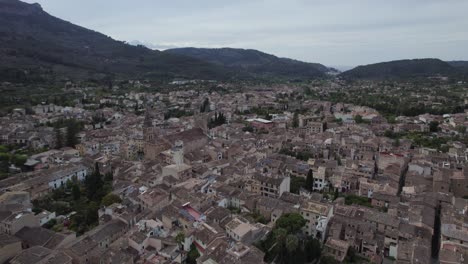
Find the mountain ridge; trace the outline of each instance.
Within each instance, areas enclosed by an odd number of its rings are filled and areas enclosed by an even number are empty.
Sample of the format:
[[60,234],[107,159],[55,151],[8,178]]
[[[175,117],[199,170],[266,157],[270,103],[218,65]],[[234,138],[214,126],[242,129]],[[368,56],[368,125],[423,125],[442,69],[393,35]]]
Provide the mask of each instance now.
[[376,79],[399,78],[428,77],[436,75],[447,75],[452,76],[460,73],[461,72],[447,62],[433,58],[423,58],[421,59],[410,59],[390,61],[358,66],[350,70],[343,72],[338,76],[348,79]]
[[282,58],[277,56],[253,49],[245,49],[224,47],[222,48],[203,48],[188,47],[184,48],[180,48],[168,49],[162,52],[183,55],[199,59],[219,65],[231,68],[246,70],[261,76],[276,76],[301,78],[316,77],[325,77],[328,72],[337,72],[336,69],[330,68],[318,63],[309,63],[287,58]]
[[[143,45],[132,45],[114,39],[101,33],[80,26],[50,15],[38,4],[30,4],[15,0],[0,0],[0,81],[29,82],[51,81],[74,79],[99,79],[103,80],[115,78],[130,79],[139,78],[155,80],[168,80],[176,78],[222,80],[269,80],[273,79],[290,80],[303,80],[329,77],[339,73],[336,69],[317,63],[312,63],[280,57],[253,49],[221,48],[217,49],[197,48],[178,48],[161,51],[149,49]],[[349,79],[359,79],[402,78],[425,77],[435,75],[468,76],[468,62],[464,61],[445,62],[438,59],[417,59],[385,62],[360,66],[344,72],[338,76]]]
[[326,77],[325,71],[329,69],[321,64],[312,64],[279,57],[258,51],[251,50],[247,52],[249,56],[257,54],[253,57],[259,61],[251,61],[248,68],[230,65],[173,52],[153,50],[141,45],[131,45],[122,41],[115,40],[101,33],[82,27],[48,14],[39,4],[31,4],[15,0],[0,0],[0,59],[2,63],[0,67],[0,81],[26,82],[30,83],[50,80],[81,79],[141,78],[163,80],[178,78],[197,79],[230,80],[240,79],[245,80],[276,77],[287,79],[309,79]]
[[37,81],[45,79],[66,78],[109,78],[116,76],[131,78],[172,78],[177,77],[207,79],[225,79],[236,77],[236,73],[230,72],[222,67],[188,57],[154,51],[142,46],[132,46],[92,30],[76,25],[53,16],[44,11],[39,4],[30,4],[15,0],[0,0],[0,58],[3,62],[0,66],[0,80],[13,81]]

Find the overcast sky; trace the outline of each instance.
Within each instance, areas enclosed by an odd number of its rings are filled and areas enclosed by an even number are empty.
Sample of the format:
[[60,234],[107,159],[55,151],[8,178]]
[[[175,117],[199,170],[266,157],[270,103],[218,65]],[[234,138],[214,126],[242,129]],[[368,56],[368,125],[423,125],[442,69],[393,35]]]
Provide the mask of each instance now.
[[100,32],[119,40],[140,42],[153,45],[160,50],[170,47],[228,47],[256,49],[283,57],[287,57],[312,62],[318,62],[328,65],[344,65],[351,66],[391,60],[410,58],[440,58],[446,60],[468,60],[468,0],[286,0],[229,0],[74,0],[28,0],[27,2],[39,2],[46,11],[55,16]]

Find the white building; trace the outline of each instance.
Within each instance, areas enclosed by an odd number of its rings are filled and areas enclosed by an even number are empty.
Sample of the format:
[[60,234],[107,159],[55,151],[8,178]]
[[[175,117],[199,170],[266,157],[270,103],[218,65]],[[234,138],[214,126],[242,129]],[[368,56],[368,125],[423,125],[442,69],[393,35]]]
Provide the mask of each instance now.
[[89,169],[86,166],[82,165],[71,165],[66,167],[65,167],[55,171],[50,174],[48,184],[49,187],[55,189],[59,188],[64,185],[65,185],[68,180],[72,181],[75,176],[78,181],[83,181],[89,173]]
[[333,215],[333,207],[332,205],[319,202],[311,201],[306,201],[301,205],[300,212],[303,217],[307,222],[304,228],[305,233],[323,241],[327,230],[328,223]]
[[314,172],[313,178],[314,182],[313,189],[315,191],[320,191],[324,189],[324,188],[328,186],[328,182],[326,178],[326,169],[327,168],[320,166],[316,172]]

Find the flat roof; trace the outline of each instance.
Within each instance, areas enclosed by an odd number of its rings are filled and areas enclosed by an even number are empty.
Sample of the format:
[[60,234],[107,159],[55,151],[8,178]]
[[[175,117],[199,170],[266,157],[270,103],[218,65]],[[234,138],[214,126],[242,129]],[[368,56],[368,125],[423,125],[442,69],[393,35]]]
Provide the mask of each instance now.
[[261,118],[252,118],[254,119],[249,119],[246,121],[251,122],[255,122],[253,121],[264,123],[272,123],[272,121]]

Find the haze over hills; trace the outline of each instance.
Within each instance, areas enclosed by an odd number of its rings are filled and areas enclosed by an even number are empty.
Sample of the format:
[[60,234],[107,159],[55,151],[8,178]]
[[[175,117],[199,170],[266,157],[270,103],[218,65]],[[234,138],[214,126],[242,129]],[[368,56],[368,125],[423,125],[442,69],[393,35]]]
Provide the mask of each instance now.
[[449,62],[445,62],[439,59],[434,59],[428,58],[430,59],[397,60],[397,61],[384,62],[360,66],[344,72],[340,74],[341,77],[351,79],[382,79],[424,77],[439,75],[450,76],[461,75],[464,71]]
[[245,70],[258,76],[307,78],[311,77],[322,77],[327,73],[338,73],[336,69],[330,68],[318,63],[309,63],[285,58],[281,58],[257,50],[249,49],[221,48],[216,49],[212,48],[197,48],[189,47],[187,48],[180,48],[170,49],[163,51],[166,53],[184,55],[227,67],[240,70]]

